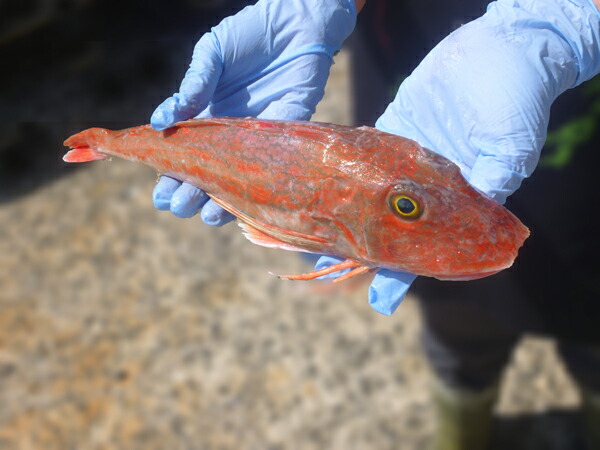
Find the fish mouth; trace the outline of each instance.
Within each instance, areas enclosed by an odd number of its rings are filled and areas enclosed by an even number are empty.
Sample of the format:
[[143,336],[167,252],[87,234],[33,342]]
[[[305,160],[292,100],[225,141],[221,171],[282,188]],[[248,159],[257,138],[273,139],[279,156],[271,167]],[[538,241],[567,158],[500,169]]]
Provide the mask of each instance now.
[[518,256],[519,251],[530,234],[529,229],[509,210],[492,198],[484,194],[484,197],[477,199],[477,203],[469,215],[473,220],[474,227],[467,231],[467,235],[474,236],[471,242],[472,248],[464,253],[465,258],[452,265],[454,270],[438,275],[433,275],[436,279],[455,281],[466,281],[484,278],[495,274],[511,267]]

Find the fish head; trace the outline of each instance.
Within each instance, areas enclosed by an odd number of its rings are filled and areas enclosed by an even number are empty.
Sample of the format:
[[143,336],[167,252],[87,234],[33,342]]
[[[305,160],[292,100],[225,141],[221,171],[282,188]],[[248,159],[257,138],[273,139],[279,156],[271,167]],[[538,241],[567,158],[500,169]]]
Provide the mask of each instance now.
[[411,272],[440,279],[463,280],[479,278],[493,274],[512,265],[519,249],[529,234],[528,229],[509,211],[499,203],[469,184],[455,164],[443,157],[426,149],[419,148],[416,152],[393,171],[394,175],[377,193],[378,202],[372,202],[372,210],[365,218],[365,235],[367,258],[377,262],[380,267]]

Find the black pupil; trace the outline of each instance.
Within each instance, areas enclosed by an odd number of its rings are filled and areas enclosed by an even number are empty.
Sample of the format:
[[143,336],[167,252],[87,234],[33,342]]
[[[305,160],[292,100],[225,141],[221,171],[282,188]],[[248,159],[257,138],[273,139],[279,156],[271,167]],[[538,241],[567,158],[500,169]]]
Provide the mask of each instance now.
[[404,214],[410,214],[414,212],[415,210],[415,205],[409,199],[405,198],[401,198],[397,200],[397,206],[399,211]]

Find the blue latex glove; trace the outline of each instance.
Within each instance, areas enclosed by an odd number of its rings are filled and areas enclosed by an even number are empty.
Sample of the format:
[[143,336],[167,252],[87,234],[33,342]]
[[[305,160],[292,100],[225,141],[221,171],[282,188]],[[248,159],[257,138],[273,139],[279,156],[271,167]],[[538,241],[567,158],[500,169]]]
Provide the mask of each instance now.
[[[322,98],[333,56],[353,29],[356,21],[355,0],[261,0],[224,20],[201,38],[194,49],[192,61],[178,92],[163,102],[152,115],[151,124],[157,130],[165,129],[180,121],[195,117],[228,116],[244,117],[248,116],[271,119],[290,120],[307,120],[314,112],[316,105]],[[215,204],[201,190],[162,176],[153,193],[154,204],[160,210],[171,210],[177,217],[190,217],[202,209],[201,218],[210,225],[221,225],[234,218]]]
[[[591,0],[500,0],[490,4],[485,15],[455,31],[435,48],[402,84],[395,99],[376,123],[377,129],[414,139],[422,145],[447,157],[459,165],[465,178],[476,187],[503,203],[533,171],[537,164],[542,146],[545,142],[551,104],[562,92],[591,78],[600,71],[600,14]],[[379,271],[369,291],[370,305],[383,314],[393,313],[416,276],[408,274]],[[316,263],[322,268],[340,260],[326,258]]]

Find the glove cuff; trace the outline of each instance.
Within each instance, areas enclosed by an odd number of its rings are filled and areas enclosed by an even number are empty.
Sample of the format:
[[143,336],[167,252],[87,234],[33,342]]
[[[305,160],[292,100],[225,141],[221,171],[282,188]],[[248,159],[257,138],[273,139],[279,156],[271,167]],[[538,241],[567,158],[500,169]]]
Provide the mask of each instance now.
[[505,161],[490,156],[486,157],[479,157],[472,169],[468,178],[469,183],[482,192],[493,198],[503,205],[508,197],[519,188],[522,182],[529,174],[527,171],[516,171],[507,165]]
[[510,8],[514,11],[508,14],[516,29],[526,27],[554,33],[571,49],[577,68],[577,73],[566,85],[559,87],[561,91],[574,87],[590,79],[600,72],[600,12],[592,0],[546,0],[542,1],[532,0],[499,0],[489,5],[488,10]]

